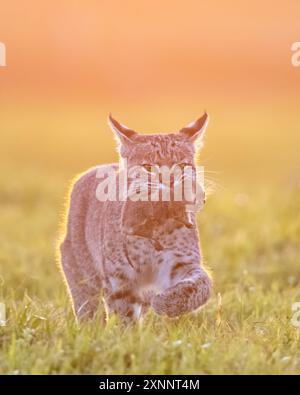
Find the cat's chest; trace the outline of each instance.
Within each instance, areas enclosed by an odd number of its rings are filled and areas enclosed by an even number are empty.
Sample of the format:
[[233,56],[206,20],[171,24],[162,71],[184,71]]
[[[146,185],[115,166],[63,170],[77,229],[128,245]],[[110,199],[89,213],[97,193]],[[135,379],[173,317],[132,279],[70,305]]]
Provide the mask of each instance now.
[[[127,236],[124,241],[126,245],[126,250],[131,263],[138,269],[143,266],[150,265],[158,267],[168,260],[172,261],[179,252],[183,256],[186,250],[187,255],[191,249],[193,250],[198,247],[197,229],[189,229],[176,221],[166,220],[165,224],[154,229],[152,239],[135,235]],[[157,243],[159,243],[159,248],[157,248]]]

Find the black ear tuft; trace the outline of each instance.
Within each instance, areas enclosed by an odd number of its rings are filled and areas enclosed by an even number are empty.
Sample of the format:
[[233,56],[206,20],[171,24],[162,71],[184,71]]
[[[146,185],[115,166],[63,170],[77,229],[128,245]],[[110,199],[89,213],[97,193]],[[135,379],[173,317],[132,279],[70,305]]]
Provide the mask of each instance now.
[[191,123],[185,127],[180,130],[179,133],[186,137],[189,141],[194,141],[198,138],[203,137],[206,128],[208,124],[209,118],[208,114],[205,112],[203,116],[197,120]]
[[137,133],[134,131],[121,124],[114,119],[111,114],[109,114],[108,123],[111,128],[123,143],[129,142],[133,140],[136,135],[137,137]]

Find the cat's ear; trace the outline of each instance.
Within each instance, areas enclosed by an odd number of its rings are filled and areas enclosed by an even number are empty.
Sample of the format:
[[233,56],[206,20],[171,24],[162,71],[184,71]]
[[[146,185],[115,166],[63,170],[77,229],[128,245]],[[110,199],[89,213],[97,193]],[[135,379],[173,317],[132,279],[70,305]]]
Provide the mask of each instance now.
[[132,142],[138,134],[134,131],[121,124],[114,119],[113,118],[111,114],[109,114],[108,123],[110,127],[120,141],[125,144],[128,143]]
[[179,133],[185,137],[188,140],[192,142],[196,141],[198,139],[202,139],[209,121],[209,117],[207,113],[205,112],[203,116],[197,120],[191,123],[185,127],[180,130]]

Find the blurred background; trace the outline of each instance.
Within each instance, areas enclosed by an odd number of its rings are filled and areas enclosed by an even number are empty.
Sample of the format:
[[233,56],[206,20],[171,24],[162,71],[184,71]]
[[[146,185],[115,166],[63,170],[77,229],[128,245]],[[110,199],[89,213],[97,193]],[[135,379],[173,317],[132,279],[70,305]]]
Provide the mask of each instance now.
[[35,172],[44,171],[68,177],[92,165],[117,159],[112,136],[107,125],[107,116],[110,111],[118,120],[141,132],[166,132],[176,130],[201,115],[205,109],[210,113],[211,120],[201,161],[209,171],[216,172],[219,184],[225,185],[229,182],[243,182],[248,187],[256,183],[264,185],[276,182],[294,185],[300,183],[299,128],[300,68],[291,67],[291,44],[299,39],[299,22],[300,4],[297,0],[279,1],[275,8],[272,1],[252,1],[250,5],[242,1],[218,1],[202,2],[195,0],[182,1],[108,0],[92,0],[88,2],[64,0],[43,2],[31,0],[22,3],[13,0],[1,4],[0,21],[0,39],[7,47],[7,67],[0,67],[0,95],[1,165],[19,169],[30,168]]
[[[0,69],[0,302],[7,305],[8,324],[0,333],[0,371],[12,373],[159,373],[226,373],[300,372],[300,332],[291,325],[292,305],[300,299],[300,67],[293,67],[291,45],[300,39],[300,0],[260,1],[138,0],[96,0],[0,1],[0,41],[6,45],[7,66]],[[118,160],[113,136],[107,125],[107,117],[110,111],[117,120],[142,133],[175,131],[203,114],[205,109],[211,116],[199,162],[206,170],[206,184],[211,196],[198,218],[204,261],[214,279],[214,292],[208,306],[193,317],[183,317],[182,324],[168,325],[159,317],[159,326],[151,326],[131,338],[131,331],[119,331],[112,325],[104,332],[93,325],[85,332],[73,330],[69,299],[60,274],[55,265],[55,252],[70,182],[75,175],[94,165]],[[182,340],[182,346],[173,346]]]

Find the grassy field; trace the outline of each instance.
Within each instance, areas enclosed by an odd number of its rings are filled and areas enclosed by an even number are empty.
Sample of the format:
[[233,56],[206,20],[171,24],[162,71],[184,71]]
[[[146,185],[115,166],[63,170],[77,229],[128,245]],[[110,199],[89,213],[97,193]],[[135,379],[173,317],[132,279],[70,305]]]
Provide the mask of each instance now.
[[[296,67],[298,58],[300,1],[277,2],[253,0],[250,7],[245,7],[245,1],[106,1],[70,1],[11,0],[0,2],[0,40],[6,49],[0,70],[0,374],[176,374],[255,374],[300,374],[300,329],[295,322],[300,313],[293,310],[300,299],[300,68]],[[150,311],[143,321],[127,326],[112,315],[105,326],[101,307],[95,320],[77,325],[57,262],[56,252],[67,192],[73,177],[93,166],[118,161],[116,143],[107,123],[108,114],[131,129],[144,133],[174,132],[200,117],[205,111],[210,115],[203,152],[198,156],[199,164],[205,167],[208,197],[205,209],[198,218],[204,263],[211,272],[214,284],[212,297],[202,310],[174,319],[158,316]],[[7,324],[1,327],[1,312],[6,306]]]
[[241,194],[238,190],[219,194],[209,200],[206,211],[199,216],[199,223],[205,260],[212,271],[214,279],[214,295],[209,303],[202,311],[176,319],[162,319],[151,313],[140,323],[126,328],[113,316],[105,327],[101,322],[101,311],[96,321],[76,326],[62,282],[54,261],[54,249],[62,201],[67,181],[56,176],[46,182],[43,174],[32,173],[28,170],[10,176],[9,180],[2,174],[0,185],[1,210],[0,214],[1,238],[0,262],[1,266],[0,298],[7,306],[7,326],[0,328],[0,372],[16,374],[27,373],[220,373],[300,373],[300,331],[292,326],[290,321],[292,316],[291,305],[300,299],[300,191],[290,190],[279,196],[276,190],[261,191],[252,195]]
[[[55,246],[68,183],[72,175],[97,161],[101,163],[112,158],[113,140],[110,133],[98,135],[99,122],[93,109],[89,112],[43,110],[2,106],[0,115],[2,136],[0,182],[0,302],[5,303],[7,310],[7,325],[0,328],[0,373],[95,373],[99,374],[120,373],[300,373],[300,330],[291,325],[292,304],[300,300],[300,195],[297,154],[299,138],[296,125],[298,111],[296,105],[283,115],[271,110],[249,109],[234,119],[233,110],[211,109],[217,115],[209,130],[205,157],[211,170],[231,170],[236,180],[228,182],[219,174],[219,186],[208,201],[204,212],[199,214],[199,226],[205,263],[211,270],[214,281],[214,294],[205,308],[193,314],[176,319],[161,318],[150,312],[141,323],[125,327],[113,316],[104,327],[100,310],[97,320],[79,326],[75,323],[63,283],[55,262]],[[156,126],[150,113],[139,113],[138,123],[149,124],[149,129]],[[186,113],[176,113],[172,123],[179,124],[191,115]],[[278,173],[287,175],[284,184],[273,182]],[[87,142],[86,125],[89,119],[93,126]],[[166,122],[172,118],[172,111],[156,110],[166,114]],[[254,183],[256,177],[262,176],[268,181]],[[278,134],[285,124],[285,140]],[[254,135],[255,122],[259,126]]]

